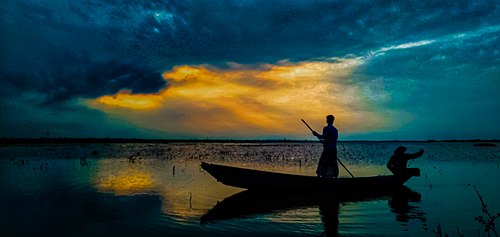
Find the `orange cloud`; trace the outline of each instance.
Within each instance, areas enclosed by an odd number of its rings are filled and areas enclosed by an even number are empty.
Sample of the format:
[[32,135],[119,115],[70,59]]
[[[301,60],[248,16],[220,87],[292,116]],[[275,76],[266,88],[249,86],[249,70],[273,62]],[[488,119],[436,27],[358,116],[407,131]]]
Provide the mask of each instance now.
[[[297,63],[282,62],[276,65],[269,64],[252,67],[233,63],[229,69],[222,69],[206,65],[190,66],[179,66],[162,74],[169,86],[156,94],[133,94],[128,91],[122,91],[115,95],[101,97],[88,102],[89,106],[102,110],[112,115],[121,117],[148,128],[179,134],[202,137],[212,136],[235,137],[251,137],[271,135],[288,136],[301,136],[308,135],[300,123],[300,118],[309,119],[318,130],[324,125],[323,117],[327,114],[333,114],[337,117],[336,123],[340,130],[346,132],[365,131],[382,127],[391,122],[387,116],[383,116],[368,105],[361,89],[356,84],[348,83],[353,71],[364,62],[359,58],[340,59],[336,58],[328,61],[313,61]],[[392,111],[381,111],[387,114]]]

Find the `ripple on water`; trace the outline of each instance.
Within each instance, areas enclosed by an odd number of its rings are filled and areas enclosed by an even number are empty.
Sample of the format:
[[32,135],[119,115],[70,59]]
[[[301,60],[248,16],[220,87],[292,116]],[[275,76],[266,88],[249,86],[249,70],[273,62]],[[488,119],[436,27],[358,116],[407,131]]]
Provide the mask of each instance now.
[[421,201],[407,202],[407,209],[395,210],[390,204],[389,198],[359,202],[340,203],[338,210],[322,212],[317,206],[301,207],[258,214],[200,225],[200,217],[222,200],[241,191],[221,184],[199,168],[200,161],[204,161],[283,172],[313,175],[322,148],[320,144],[307,143],[253,144],[219,143],[165,144],[104,144],[29,146],[0,146],[0,187],[2,191],[0,198],[0,236],[35,235],[40,230],[57,235],[69,235],[79,229],[82,236],[116,235],[125,236],[158,236],[168,234],[176,236],[253,236],[258,235],[287,236],[317,236],[326,231],[331,231],[336,219],[339,223],[338,228],[333,228],[343,235],[380,235],[401,236],[410,235],[433,236],[433,230],[440,222],[445,232],[454,233],[457,225],[461,227],[465,236],[476,235],[479,225],[472,218],[481,214],[480,203],[471,185],[477,186],[492,212],[500,212],[500,203],[493,201],[500,197],[500,187],[496,182],[500,178],[499,147],[474,147],[472,143],[366,142],[340,142],[339,147],[339,158],[357,176],[382,174],[386,172],[385,163],[395,147],[402,145],[408,146],[410,152],[423,148],[427,151],[424,156],[411,163],[411,167],[421,167],[422,177],[412,179],[406,184],[422,196]]

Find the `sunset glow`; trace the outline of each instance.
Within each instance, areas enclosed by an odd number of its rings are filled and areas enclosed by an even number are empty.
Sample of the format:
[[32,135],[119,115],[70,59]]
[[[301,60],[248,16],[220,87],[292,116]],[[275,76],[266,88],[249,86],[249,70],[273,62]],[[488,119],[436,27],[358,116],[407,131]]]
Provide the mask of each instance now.
[[[266,134],[289,134],[300,135],[305,133],[303,127],[297,125],[301,118],[309,118],[316,127],[323,126],[325,114],[335,113],[339,125],[344,131],[351,132],[384,127],[391,119],[370,111],[366,103],[363,92],[358,86],[349,84],[349,76],[363,61],[358,58],[348,58],[329,61],[311,61],[299,63],[284,63],[273,65],[262,65],[257,68],[251,68],[244,65],[233,65],[228,70],[206,65],[176,67],[163,73],[164,79],[168,81],[168,87],[157,93],[145,94],[135,94],[128,92],[120,92],[114,95],[101,97],[89,102],[89,106],[119,114],[123,117],[128,117],[143,126],[170,131],[182,131],[188,129],[198,135],[218,136],[229,132],[241,135],[254,136]],[[162,114],[161,120],[153,120],[158,114]]]
[[[115,1],[97,4],[93,1],[58,1],[8,0],[1,7],[5,24],[0,27],[2,38],[0,46],[0,108],[3,113],[0,119],[0,137],[40,137],[49,132],[57,137],[118,137],[184,139],[315,139],[299,120],[304,118],[318,131],[325,125],[326,114],[335,114],[340,140],[405,140],[498,139],[500,110],[491,109],[499,107],[500,43],[499,11],[494,1],[447,1],[444,5],[430,1],[362,1],[283,1],[278,4],[269,4],[256,1]],[[472,126],[463,126],[465,120]]]

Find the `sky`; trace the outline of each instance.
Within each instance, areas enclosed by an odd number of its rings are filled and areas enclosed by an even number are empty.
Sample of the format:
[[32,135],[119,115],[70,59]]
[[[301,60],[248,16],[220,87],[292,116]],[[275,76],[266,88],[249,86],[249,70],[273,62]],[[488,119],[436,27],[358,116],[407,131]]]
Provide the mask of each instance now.
[[188,139],[315,139],[300,120],[305,119],[316,131],[321,131],[327,114],[333,114],[342,140],[500,139],[500,2],[488,1],[364,1],[266,0],[238,1],[194,0],[188,1],[140,0],[3,0],[0,9],[0,137],[43,137],[49,132],[51,137],[110,137]]

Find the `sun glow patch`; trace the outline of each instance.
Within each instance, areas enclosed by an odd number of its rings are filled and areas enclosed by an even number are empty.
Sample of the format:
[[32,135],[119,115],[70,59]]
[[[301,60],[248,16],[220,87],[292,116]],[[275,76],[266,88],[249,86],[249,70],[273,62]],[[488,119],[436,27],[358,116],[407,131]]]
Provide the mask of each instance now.
[[[355,69],[363,63],[361,58],[337,58],[324,61],[309,61],[296,63],[284,62],[275,65],[269,64],[254,68],[239,64],[227,69],[223,69],[207,65],[191,66],[187,65],[175,67],[171,70],[163,73],[164,79],[168,81],[169,87],[157,93],[151,94],[135,94],[125,91],[112,95],[100,97],[90,102],[89,106],[114,114],[119,113],[121,117],[125,116],[144,126],[168,131],[177,130],[200,132],[206,134],[217,134],[227,132],[253,134],[278,133],[301,134],[303,130],[293,124],[300,118],[335,113],[341,127],[347,131],[353,131],[371,129],[375,127],[383,127],[392,120],[381,113],[393,115],[395,113],[379,109],[380,113],[372,112],[375,108],[366,106],[365,91],[347,80]],[[146,118],[160,115],[169,123],[158,123]],[[377,99],[376,91],[372,91],[369,96]],[[141,113],[145,109],[149,114]],[[139,112],[142,116],[134,116]],[[318,127],[323,125],[319,122]]]
[[132,109],[142,110],[147,109],[153,109],[158,107],[161,103],[161,99],[158,95],[144,94],[132,94],[128,91],[121,91],[117,94],[112,96],[103,96],[95,100],[95,103],[99,103],[110,106],[114,106]]

